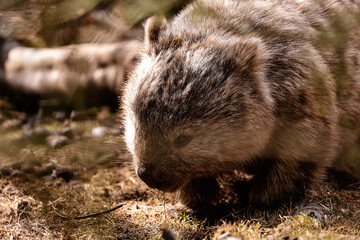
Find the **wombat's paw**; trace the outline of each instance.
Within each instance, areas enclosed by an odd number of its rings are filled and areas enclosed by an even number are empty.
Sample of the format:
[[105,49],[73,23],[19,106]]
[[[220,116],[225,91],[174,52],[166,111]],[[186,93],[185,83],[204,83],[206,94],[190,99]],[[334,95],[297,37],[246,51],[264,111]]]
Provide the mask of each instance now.
[[274,159],[267,159],[267,165],[262,167],[254,176],[252,185],[249,191],[249,201],[253,204],[263,206],[269,206],[276,205],[289,200],[297,200],[303,197],[306,189],[316,177],[319,167],[318,165],[305,162],[298,162],[282,161]]
[[252,180],[252,176],[241,173],[241,175],[236,173],[234,174],[221,176],[218,180],[221,188],[221,200],[220,204],[225,203],[223,204],[228,204],[240,207],[243,207],[247,205],[249,201],[249,192],[253,182]]
[[216,178],[212,177],[208,177],[206,178],[200,178],[192,180],[192,181],[184,186],[180,191],[180,199],[183,204],[193,209],[198,210],[204,209],[215,205],[219,199],[220,193],[220,188]]
[[250,203],[256,206],[263,207],[268,207],[277,205],[285,201],[292,199],[297,199],[301,196],[301,192],[295,185],[294,187],[294,182],[290,181],[286,182],[285,180],[282,184],[274,183],[274,181],[270,181],[271,179],[270,177],[268,181],[259,181],[264,179],[256,178],[254,181],[249,191],[249,203]]

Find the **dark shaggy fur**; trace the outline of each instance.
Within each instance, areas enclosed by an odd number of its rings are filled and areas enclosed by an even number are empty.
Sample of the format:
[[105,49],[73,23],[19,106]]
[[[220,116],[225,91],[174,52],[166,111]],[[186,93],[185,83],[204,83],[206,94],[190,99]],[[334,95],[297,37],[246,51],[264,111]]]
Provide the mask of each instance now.
[[[305,188],[323,177],[325,169],[339,156],[346,138],[345,131],[339,125],[339,116],[346,116],[351,127],[357,129],[359,115],[360,54],[359,27],[356,23],[344,42],[343,54],[334,47],[325,47],[317,41],[319,34],[330,27],[330,21],[348,10],[359,10],[359,1],[345,2],[340,1],[260,0],[201,0],[192,4],[169,23],[162,18],[150,18],[146,24],[146,48],[140,62],[129,81],[125,90],[123,104],[125,131],[125,137],[138,174],[150,187],[170,192],[179,190],[182,201],[190,206],[213,204],[218,200],[219,186],[216,179],[219,175],[238,170],[254,175],[247,193],[249,201],[260,204],[270,204],[303,194]],[[337,95],[336,66],[340,58],[349,64],[347,88]]]

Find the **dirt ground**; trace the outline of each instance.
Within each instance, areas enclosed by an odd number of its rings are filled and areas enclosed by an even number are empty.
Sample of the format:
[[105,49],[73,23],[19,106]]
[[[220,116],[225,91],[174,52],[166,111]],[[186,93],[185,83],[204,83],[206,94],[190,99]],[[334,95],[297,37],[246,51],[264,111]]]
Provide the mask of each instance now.
[[[210,213],[200,216],[178,203],[174,196],[150,189],[135,175],[129,155],[122,140],[120,127],[116,120],[117,116],[109,112],[107,108],[92,109],[84,112],[73,112],[70,117],[65,113],[59,112],[50,117],[45,117],[40,114],[31,116],[16,112],[3,105],[0,113],[0,239],[161,239],[165,232],[164,239],[330,239],[360,239],[360,183],[340,188],[334,184],[322,184],[309,191],[307,201],[294,203],[290,202],[272,209],[255,209],[250,206],[244,207],[234,206],[214,216]],[[100,216],[77,220],[72,218],[109,209],[123,203],[119,209]],[[224,237],[231,234],[234,238]]]

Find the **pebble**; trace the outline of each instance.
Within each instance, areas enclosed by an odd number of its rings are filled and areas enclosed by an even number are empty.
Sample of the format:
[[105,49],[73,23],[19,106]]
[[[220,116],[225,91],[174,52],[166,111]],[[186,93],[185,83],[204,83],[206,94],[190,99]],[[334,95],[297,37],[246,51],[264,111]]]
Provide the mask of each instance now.
[[68,144],[68,138],[66,136],[58,135],[54,135],[52,136],[51,136],[47,138],[47,142],[50,146],[54,148],[58,148]]
[[91,132],[92,132],[92,136],[95,137],[102,137],[106,135],[108,130],[106,127],[100,126],[101,127],[97,127],[93,128]]

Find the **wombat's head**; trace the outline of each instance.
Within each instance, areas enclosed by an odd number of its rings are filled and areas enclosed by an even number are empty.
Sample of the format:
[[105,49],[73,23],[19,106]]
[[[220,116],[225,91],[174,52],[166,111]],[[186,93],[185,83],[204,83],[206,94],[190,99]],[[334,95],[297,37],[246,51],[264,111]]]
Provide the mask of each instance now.
[[151,187],[166,191],[174,191],[194,178],[213,176],[223,171],[229,171],[234,164],[240,164],[260,152],[269,135],[271,123],[271,99],[267,85],[263,82],[268,54],[261,41],[253,37],[220,41],[213,37],[205,37],[195,40],[190,36],[174,35],[164,22],[151,19],[146,23],[146,42],[147,48],[140,62],[126,86],[123,103],[125,132],[125,138],[129,149],[132,154],[136,170],[140,178]]

